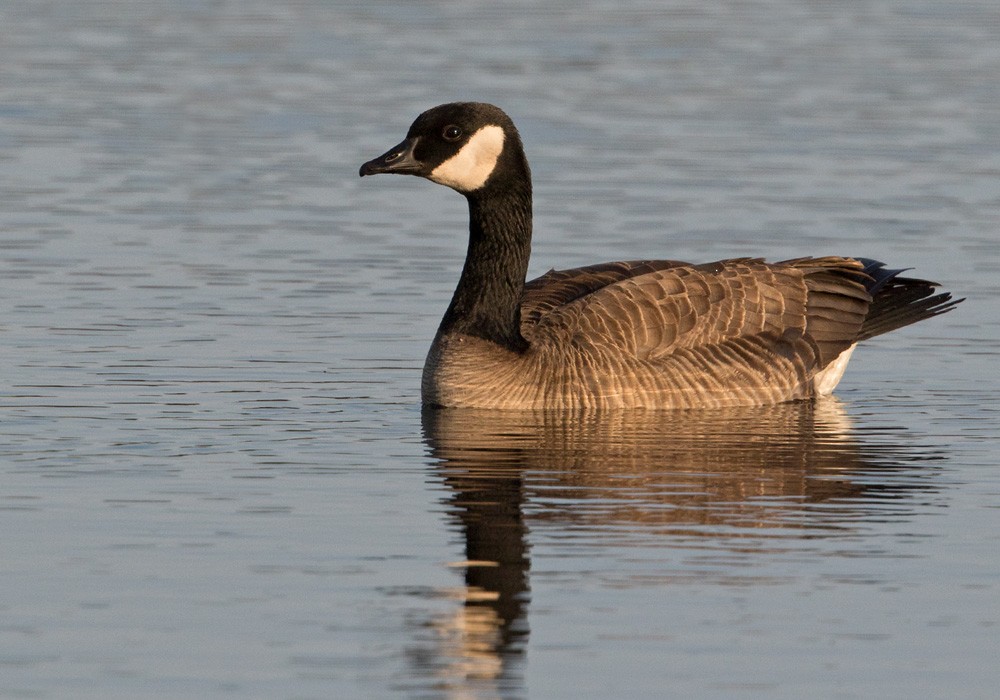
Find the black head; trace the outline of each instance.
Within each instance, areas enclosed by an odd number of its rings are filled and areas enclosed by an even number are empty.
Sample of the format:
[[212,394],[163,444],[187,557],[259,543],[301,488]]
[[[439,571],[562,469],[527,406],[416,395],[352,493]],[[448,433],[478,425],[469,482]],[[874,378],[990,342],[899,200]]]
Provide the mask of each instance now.
[[424,112],[412,123],[405,140],[382,155],[362,165],[360,171],[361,176],[383,173],[393,173],[417,175],[450,187],[466,195],[518,179],[530,184],[530,176],[518,132],[509,117],[499,108],[489,104],[467,102],[441,105]]

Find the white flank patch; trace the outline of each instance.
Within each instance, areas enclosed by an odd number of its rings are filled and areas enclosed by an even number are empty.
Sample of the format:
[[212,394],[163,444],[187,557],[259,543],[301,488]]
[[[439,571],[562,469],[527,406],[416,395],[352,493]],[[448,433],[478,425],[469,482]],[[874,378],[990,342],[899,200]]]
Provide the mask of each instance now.
[[813,382],[817,395],[824,396],[831,394],[843,376],[849,360],[857,344],[855,343],[843,352],[830,364],[814,376]]
[[491,125],[482,128],[475,132],[464,146],[452,157],[445,161],[431,172],[429,179],[435,182],[452,188],[460,192],[471,192],[483,186],[493,171],[503,149],[504,133],[502,127]]

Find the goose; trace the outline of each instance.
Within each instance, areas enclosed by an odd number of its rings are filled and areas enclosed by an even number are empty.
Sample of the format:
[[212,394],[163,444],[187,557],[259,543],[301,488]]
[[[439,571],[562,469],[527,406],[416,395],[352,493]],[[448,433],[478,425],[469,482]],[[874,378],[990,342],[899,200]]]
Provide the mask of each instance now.
[[736,258],[701,264],[667,260],[629,260],[551,271],[526,283],[532,233],[532,181],[521,138],[508,114],[487,103],[460,102],[440,105],[418,115],[402,142],[360,167],[360,176],[388,173],[416,175],[456,190],[468,199],[469,239],[464,268],[427,356],[420,385],[424,406],[508,409],[681,409],[761,406],[828,395],[835,389],[858,342],[949,311],[956,303],[948,292],[935,294],[937,283],[903,276],[874,259],[832,256],[800,258],[771,263],[757,258]]

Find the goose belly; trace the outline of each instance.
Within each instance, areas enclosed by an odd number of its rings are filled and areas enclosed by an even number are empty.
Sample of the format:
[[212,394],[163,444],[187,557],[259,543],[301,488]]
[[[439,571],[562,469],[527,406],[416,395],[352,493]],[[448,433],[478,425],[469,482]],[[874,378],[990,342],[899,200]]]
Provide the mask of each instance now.
[[794,363],[778,358],[773,366],[755,373],[724,367],[706,367],[682,355],[658,363],[594,350],[582,354],[579,348],[529,348],[525,353],[516,353],[489,342],[472,336],[452,335],[436,339],[426,359],[422,382],[423,404],[436,406],[520,409],[695,409],[769,405],[830,392],[842,374],[850,353],[845,354],[814,378]]

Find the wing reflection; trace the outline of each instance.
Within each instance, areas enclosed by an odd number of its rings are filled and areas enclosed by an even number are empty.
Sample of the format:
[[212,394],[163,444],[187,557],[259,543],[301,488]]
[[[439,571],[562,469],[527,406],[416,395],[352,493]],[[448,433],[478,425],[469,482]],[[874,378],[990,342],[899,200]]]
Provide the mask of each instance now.
[[667,547],[671,538],[711,538],[714,546],[749,547],[771,538],[811,538],[841,534],[864,521],[904,509],[915,491],[926,487],[917,480],[885,478],[901,464],[901,448],[872,436],[860,439],[837,399],[760,408],[719,411],[554,413],[471,410],[428,410],[423,415],[425,439],[447,492],[445,506],[465,540],[465,586],[460,607],[451,618],[436,622],[442,644],[435,667],[444,685],[460,695],[472,685],[503,696],[520,687],[520,666],[528,636],[529,567],[528,524],[557,531],[614,533],[616,546],[637,538],[661,537]]

